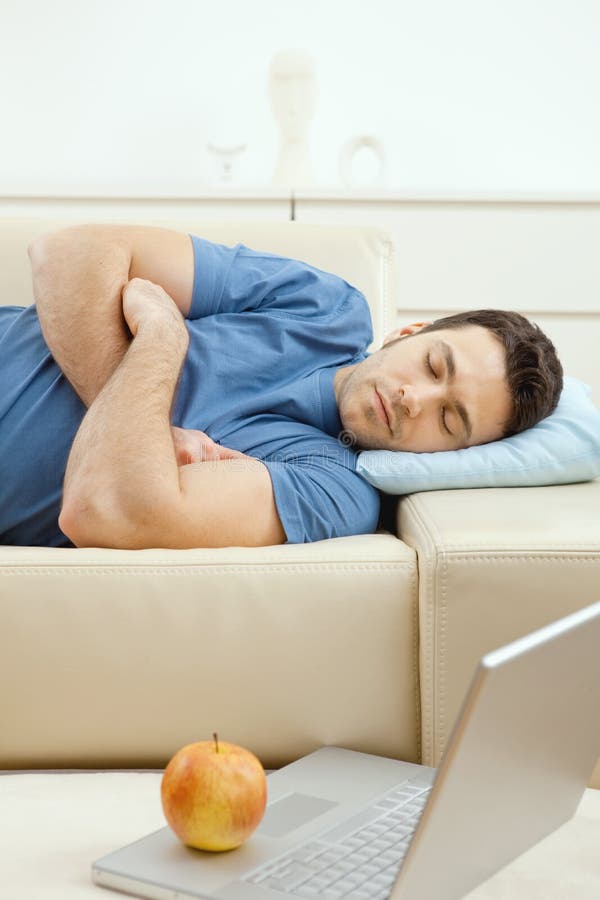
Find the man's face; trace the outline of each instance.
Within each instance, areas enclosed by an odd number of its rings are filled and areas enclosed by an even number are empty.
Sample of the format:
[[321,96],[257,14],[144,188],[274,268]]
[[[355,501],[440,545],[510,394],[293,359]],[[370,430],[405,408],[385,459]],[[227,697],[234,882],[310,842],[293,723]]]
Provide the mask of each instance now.
[[339,413],[344,429],[354,434],[357,449],[385,449],[424,452],[459,449],[500,439],[512,406],[506,378],[505,351],[499,340],[487,329],[479,326],[412,334],[385,346],[360,363],[336,372],[334,387]]

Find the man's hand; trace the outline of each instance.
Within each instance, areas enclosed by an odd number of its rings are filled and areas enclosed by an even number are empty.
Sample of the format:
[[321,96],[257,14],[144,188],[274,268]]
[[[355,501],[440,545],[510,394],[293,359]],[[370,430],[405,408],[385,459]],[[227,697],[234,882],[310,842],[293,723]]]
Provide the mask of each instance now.
[[133,278],[125,286],[122,293],[123,313],[131,334],[135,337],[141,325],[153,321],[161,321],[187,333],[183,316],[175,302],[162,287],[150,281],[139,278]]
[[[183,316],[174,301],[160,286],[142,278],[134,278],[129,281],[123,290],[123,312],[131,334],[135,337],[141,324],[150,321],[161,320],[176,327],[185,326]],[[204,432],[193,429],[185,429],[171,426],[176,458],[178,466],[211,460],[245,458],[244,453],[218,445]]]
[[247,458],[246,454],[236,450],[224,447],[216,443],[207,435],[201,431],[193,429],[183,429],[172,425],[172,433],[178,467],[194,463],[216,460]]

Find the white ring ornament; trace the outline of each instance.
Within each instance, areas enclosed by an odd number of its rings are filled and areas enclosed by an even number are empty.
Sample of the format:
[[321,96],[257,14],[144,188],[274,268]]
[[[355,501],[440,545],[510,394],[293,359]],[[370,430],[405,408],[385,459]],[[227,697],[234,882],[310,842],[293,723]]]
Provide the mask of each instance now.
[[346,141],[340,152],[338,164],[339,174],[343,183],[348,187],[364,186],[365,182],[358,182],[353,171],[356,155],[365,148],[371,150],[379,164],[379,168],[374,178],[370,180],[367,184],[384,184],[386,169],[386,155],[382,144],[376,137],[369,135],[358,135]]

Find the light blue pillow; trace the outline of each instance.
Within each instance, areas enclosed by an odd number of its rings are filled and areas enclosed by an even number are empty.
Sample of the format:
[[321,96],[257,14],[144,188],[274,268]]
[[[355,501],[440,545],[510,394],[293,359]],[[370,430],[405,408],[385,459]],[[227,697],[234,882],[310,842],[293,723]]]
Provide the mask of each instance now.
[[600,474],[600,411],[590,399],[590,387],[577,379],[565,377],[559,402],[554,412],[533,427],[519,434],[494,442],[459,450],[426,453],[380,450],[365,450],[358,455],[356,471],[374,486],[390,494],[403,494],[421,491],[459,488],[527,486],[571,483],[591,480]]

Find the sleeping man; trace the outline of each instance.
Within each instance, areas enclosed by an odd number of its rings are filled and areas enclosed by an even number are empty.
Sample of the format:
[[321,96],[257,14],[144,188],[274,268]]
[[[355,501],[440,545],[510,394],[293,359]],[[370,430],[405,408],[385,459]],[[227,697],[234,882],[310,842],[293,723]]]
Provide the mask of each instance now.
[[0,307],[0,544],[121,548],[251,546],[305,542],[377,530],[380,493],[356,472],[356,452],[363,448],[417,451],[453,450],[493,441],[531,427],[554,410],[562,388],[562,370],[552,344],[539,328],[517,313],[483,310],[410,326],[388,336],[381,349],[368,354],[373,329],[365,296],[342,279],[298,261],[238,246],[230,248],[179,232],[149,227],[90,225],[63,229],[38,239],[29,247],[35,305]]

